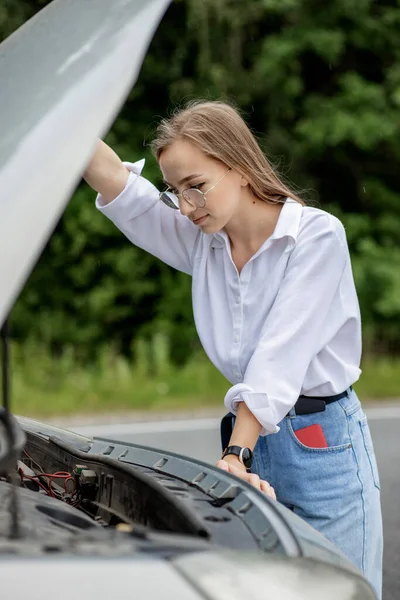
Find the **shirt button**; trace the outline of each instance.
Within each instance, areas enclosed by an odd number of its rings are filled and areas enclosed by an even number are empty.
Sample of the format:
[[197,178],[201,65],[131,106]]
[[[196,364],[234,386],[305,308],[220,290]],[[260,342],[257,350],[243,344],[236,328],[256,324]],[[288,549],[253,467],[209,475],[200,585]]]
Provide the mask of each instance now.
[[240,304],[240,297],[238,297],[240,296],[236,297],[236,304]]
[[241,373],[237,372],[236,371],[235,376],[237,379],[240,379],[240,374]]
[[234,338],[234,342],[237,343],[239,342],[239,336],[235,336]]

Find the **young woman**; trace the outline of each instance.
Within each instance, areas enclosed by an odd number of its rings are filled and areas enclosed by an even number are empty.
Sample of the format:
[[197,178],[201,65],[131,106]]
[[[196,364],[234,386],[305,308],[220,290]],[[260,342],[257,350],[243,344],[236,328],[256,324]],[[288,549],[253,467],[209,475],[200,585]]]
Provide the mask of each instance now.
[[235,109],[223,102],[195,102],[161,122],[153,146],[167,189],[161,193],[140,174],[145,162],[122,163],[111,149],[100,141],[84,177],[99,194],[96,205],[131,241],[175,268],[191,275],[194,316],[198,333],[208,357],[232,384],[225,397],[225,405],[234,417],[234,428],[224,442],[225,452],[217,465],[244,478],[264,492],[282,502],[330,539],[362,570],[381,596],[382,531],[379,480],[368,423],[352,385],[360,376],[361,333],[359,309],[344,228],[339,220],[322,210],[309,207],[285,185],[267,161],[250,130]]

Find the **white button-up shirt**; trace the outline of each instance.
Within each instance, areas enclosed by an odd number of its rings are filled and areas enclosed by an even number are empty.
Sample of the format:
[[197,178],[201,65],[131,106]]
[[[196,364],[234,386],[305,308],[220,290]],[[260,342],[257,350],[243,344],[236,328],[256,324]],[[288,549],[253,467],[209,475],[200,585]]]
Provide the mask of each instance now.
[[300,394],[312,396],[327,396],[343,392],[360,377],[361,335],[360,315],[344,227],[339,220],[325,211],[311,207],[305,207],[290,198],[286,200],[273,233],[243,268],[239,275],[231,256],[229,239],[225,232],[206,234],[180,213],[167,207],[160,201],[157,189],[140,175],[145,161],[125,164],[131,171],[125,188],[119,196],[106,205],[99,195],[95,204],[131,241],[173,267],[192,276],[192,298],[195,322],[201,342],[211,361],[232,384],[225,397],[225,406],[236,415],[238,403],[244,401],[263,427],[261,436],[279,431],[278,424],[294,405]]

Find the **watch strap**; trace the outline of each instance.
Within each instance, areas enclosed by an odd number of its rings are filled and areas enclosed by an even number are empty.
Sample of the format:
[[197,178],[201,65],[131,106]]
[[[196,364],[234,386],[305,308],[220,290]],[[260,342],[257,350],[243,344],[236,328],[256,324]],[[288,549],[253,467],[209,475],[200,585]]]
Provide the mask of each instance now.
[[[235,445],[227,447],[223,453],[222,458],[230,454],[234,455],[238,457],[240,462],[247,468],[251,467],[252,457],[252,451],[248,448]],[[244,461],[243,454],[245,453],[247,456]]]
[[232,446],[228,446],[224,451],[223,453],[223,457],[230,454],[240,457],[241,452],[242,448],[241,446],[233,445]]

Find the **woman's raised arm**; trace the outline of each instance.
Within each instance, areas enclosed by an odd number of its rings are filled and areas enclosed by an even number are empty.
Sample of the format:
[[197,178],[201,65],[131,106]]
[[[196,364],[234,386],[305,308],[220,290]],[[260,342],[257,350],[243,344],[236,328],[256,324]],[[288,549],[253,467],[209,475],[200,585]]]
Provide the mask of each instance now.
[[171,266],[188,274],[192,274],[192,256],[200,230],[177,210],[169,208],[159,200],[159,193],[155,186],[145,178],[141,176],[144,160],[134,163],[123,163],[114,151],[100,140],[83,176],[86,181],[98,194],[96,201],[97,208],[117,226],[132,243],[152,254]]
[[129,177],[129,171],[123,164],[115,152],[106,144],[102,140],[98,140],[95,151],[83,175],[83,177],[90,186],[101,195],[105,204],[110,202],[116,198],[123,190]]

